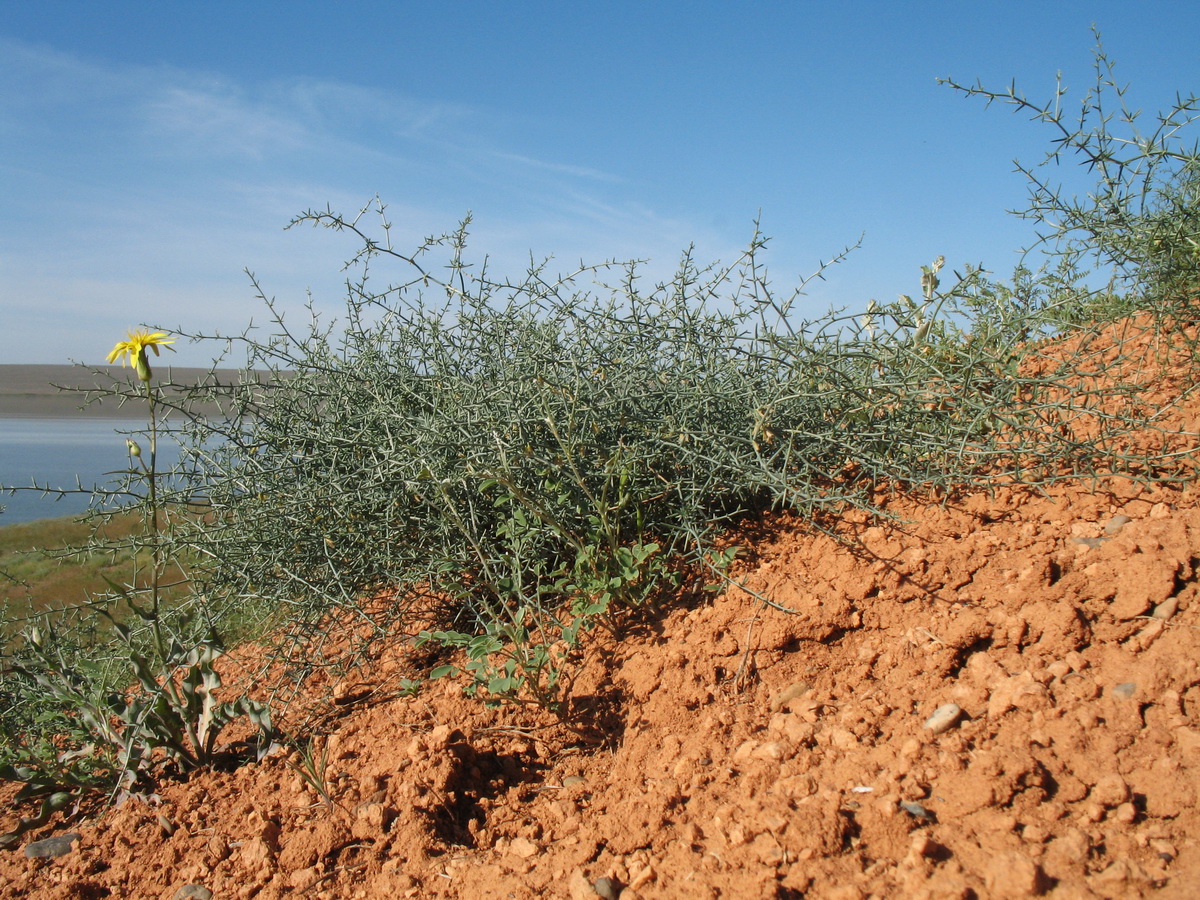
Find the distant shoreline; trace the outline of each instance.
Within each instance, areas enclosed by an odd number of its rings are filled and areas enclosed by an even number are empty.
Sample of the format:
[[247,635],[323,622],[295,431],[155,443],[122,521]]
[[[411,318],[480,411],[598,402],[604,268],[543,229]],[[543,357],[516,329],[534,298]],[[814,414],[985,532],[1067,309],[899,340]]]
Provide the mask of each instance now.
[[[57,389],[57,385],[99,390],[109,384],[86,366],[0,364],[0,418],[95,419],[144,419],[147,411],[142,404],[128,401],[119,405],[117,399],[109,397],[89,403],[87,394],[82,391]],[[194,367],[170,367],[168,372],[176,382],[193,382],[208,374],[210,369]],[[133,372],[130,368],[97,366],[94,370],[114,376],[117,381],[133,382]],[[232,369],[217,369],[217,374],[227,381],[236,381],[239,371]],[[161,366],[155,370],[166,377],[169,367]]]

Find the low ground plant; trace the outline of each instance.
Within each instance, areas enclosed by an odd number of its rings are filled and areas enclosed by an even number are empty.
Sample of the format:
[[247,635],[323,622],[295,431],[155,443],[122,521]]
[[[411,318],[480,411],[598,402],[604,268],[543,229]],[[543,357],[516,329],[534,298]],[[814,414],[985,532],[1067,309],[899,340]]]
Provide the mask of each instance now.
[[[9,704],[31,704],[36,708],[26,715],[26,728],[6,740],[0,758],[0,776],[24,783],[18,798],[75,796],[85,790],[104,787],[115,795],[139,791],[167,762],[185,770],[212,764],[221,730],[237,717],[246,716],[268,740],[272,731],[268,707],[244,697],[229,701],[220,699],[221,678],[213,664],[224,651],[214,625],[201,611],[164,603],[168,572],[175,570],[181,583],[187,580],[165,551],[164,522],[168,533],[180,509],[188,516],[190,505],[168,510],[161,497],[157,455],[159,435],[158,398],[147,354],[173,342],[165,333],[137,331],[115,347],[108,361],[122,356],[134,368],[148,412],[147,451],[133,438],[126,439],[130,462],[122,492],[141,499],[142,528],[121,538],[132,566],[131,578],[124,585],[106,577],[107,590],[94,593],[70,610],[88,620],[91,631],[83,642],[79,630],[64,630],[63,610],[26,618],[43,620],[24,629],[21,641],[7,655],[1,694]],[[93,552],[112,537],[102,528],[93,530]],[[95,640],[94,631],[98,622],[107,625],[106,640]],[[11,842],[28,823],[23,822],[17,831],[0,836],[0,843]],[[107,658],[96,659],[97,648]],[[7,718],[16,718],[12,705]]]

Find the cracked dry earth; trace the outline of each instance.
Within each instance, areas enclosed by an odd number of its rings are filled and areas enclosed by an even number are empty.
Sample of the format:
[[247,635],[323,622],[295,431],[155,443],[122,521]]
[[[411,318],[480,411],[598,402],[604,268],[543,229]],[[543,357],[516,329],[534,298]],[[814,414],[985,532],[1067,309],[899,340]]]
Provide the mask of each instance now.
[[[594,747],[529,711],[487,710],[442,681],[406,697],[400,679],[420,672],[408,642],[396,640],[340,684],[312,685],[337,697],[325,725],[332,807],[323,804],[285,756],[162,784],[156,805],[134,800],[102,815],[55,821],[27,838],[78,833],[72,852],[54,859],[28,859],[19,849],[0,853],[0,898],[377,898],[815,898],[1194,897],[1200,894],[1200,599],[1200,491],[1113,480],[1101,484],[1064,482],[1042,492],[1015,488],[961,493],[934,504],[898,492],[881,500],[894,523],[851,513],[831,525],[839,541],[792,516],[772,515],[734,535],[744,587],[660,615],[592,651],[574,688],[606,742]],[[1177,429],[1195,432],[1200,406],[1188,399],[1172,412]],[[1191,389],[1163,377],[1164,401]],[[798,612],[790,616],[764,606],[755,593]],[[949,703],[959,707],[934,724],[929,717]]]

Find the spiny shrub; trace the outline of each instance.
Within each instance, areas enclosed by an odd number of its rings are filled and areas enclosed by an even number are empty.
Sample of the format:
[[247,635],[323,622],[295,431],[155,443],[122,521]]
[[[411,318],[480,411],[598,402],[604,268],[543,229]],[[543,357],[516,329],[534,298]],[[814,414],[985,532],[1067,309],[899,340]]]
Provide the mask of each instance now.
[[[1200,283],[1200,151],[1193,133],[1200,111],[1200,99],[1195,94],[1179,95],[1170,107],[1152,116],[1147,129],[1142,130],[1143,113],[1128,102],[1128,85],[1122,85],[1095,29],[1094,82],[1073,112],[1064,100],[1068,92],[1060,77],[1054,96],[1042,105],[1030,100],[1013,85],[999,91],[946,79],[940,80],[966,96],[1006,104],[1056,132],[1045,157],[1037,165],[1017,164],[1029,184],[1029,205],[1017,214],[1038,224],[1038,247],[1048,249],[1060,268],[1060,277],[1079,285],[1094,265],[1101,283],[1094,292],[1071,290],[1061,311],[1070,322],[1085,322],[1107,311],[1119,315],[1140,307],[1193,317]],[[1051,173],[1064,159],[1076,161],[1091,173],[1095,183],[1083,196],[1067,194]]]
[[[1078,459],[1074,472],[1113,464],[1045,428],[1045,383],[1021,375],[1022,346],[1052,328],[1040,283],[1030,276],[1021,291],[995,284],[973,267],[942,288],[943,259],[922,268],[919,293],[865,311],[800,321],[792,312],[801,288],[782,297],[770,286],[760,259],[766,241],[758,235],[733,266],[702,268],[686,253],[673,279],[645,288],[636,265],[605,264],[558,276],[536,265],[520,280],[498,280],[465,260],[468,222],[405,255],[391,247],[385,209],[377,202],[378,230],[328,210],[307,212],[295,220],[351,234],[362,243],[339,329],[313,320],[300,329],[277,314],[273,336],[240,335],[254,379],[197,387],[191,400],[222,405],[223,417],[198,419],[185,428],[195,480],[183,490],[208,497],[212,515],[173,530],[174,551],[202,561],[193,571],[196,588],[216,607],[285,610],[290,657],[302,668],[317,663],[325,618],[339,607],[366,621],[363,598],[386,593],[399,599],[388,608],[419,641],[461,649],[466,659],[437,667],[435,674],[463,674],[471,691],[563,709],[573,662],[591,627],[620,628],[620,616],[678,586],[683,564],[720,568],[710,539],[733,516],[776,505],[805,513],[870,505],[869,488],[881,482],[948,488],[972,478],[1024,478],[1062,477],[1064,459]],[[400,264],[403,279],[376,286],[373,269],[382,261]]]

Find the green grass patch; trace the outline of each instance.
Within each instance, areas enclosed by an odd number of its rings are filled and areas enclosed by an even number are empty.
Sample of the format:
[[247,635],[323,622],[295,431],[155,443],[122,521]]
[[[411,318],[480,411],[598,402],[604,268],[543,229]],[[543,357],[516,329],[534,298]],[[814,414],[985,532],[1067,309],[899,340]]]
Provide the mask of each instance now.
[[[93,525],[76,517],[62,517],[0,527],[0,569],[13,578],[0,583],[0,600],[9,612],[3,627],[7,634],[13,627],[14,622],[29,614],[80,603],[90,594],[107,589],[105,578],[119,580],[131,571],[132,552],[127,549],[89,551],[85,550],[93,535]],[[125,539],[140,526],[140,517],[126,514],[102,526],[100,536],[106,543]]]
[[[0,527],[0,571],[8,576],[0,579],[0,635],[7,639],[21,630],[30,618],[51,611],[77,608],[86,604],[89,598],[109,591],[109,581],[125,585],[134,571],[135,552],[129,539],[143,528],[141,513],[122,513],[101,524],[79,517],[52,518]],[[136,553],[138,571],[148,571],[150,553],[143,549]],[[138,587],[145,586],[145,578],[138,578]]]

